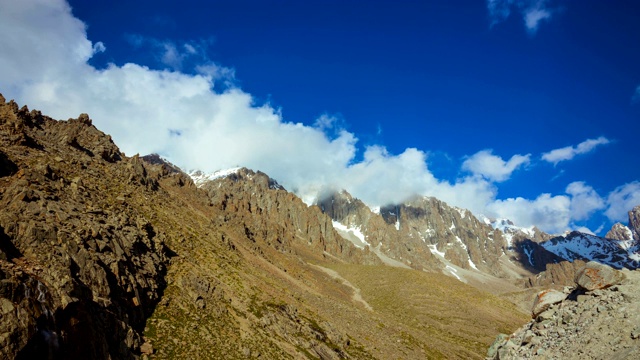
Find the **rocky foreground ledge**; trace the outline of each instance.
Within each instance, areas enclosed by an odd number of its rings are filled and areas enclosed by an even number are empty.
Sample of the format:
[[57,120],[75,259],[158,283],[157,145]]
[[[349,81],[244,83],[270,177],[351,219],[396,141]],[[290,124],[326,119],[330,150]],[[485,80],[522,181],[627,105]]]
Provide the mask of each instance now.
[[564,291],[546,290],[537,294],[532,310],[532,320],[511,335],[500,334],[488,351],[487,359],[605,359],[617,360],[640,358],[640,270],[630,271],[625,269],[620,271],[596,262],[590,262],[576,274],[574,288],[566,287]]

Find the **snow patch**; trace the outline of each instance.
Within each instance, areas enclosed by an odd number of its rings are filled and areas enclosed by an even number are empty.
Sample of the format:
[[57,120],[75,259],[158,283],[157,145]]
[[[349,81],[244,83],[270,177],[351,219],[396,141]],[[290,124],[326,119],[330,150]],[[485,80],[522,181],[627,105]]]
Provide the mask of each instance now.
[[342,232],[346,234],[350,234],[356,237],[360,241],[357,241],[351,237],[345,237],[349,240],[357,247],[362,249],[366,246],[371,246],[365,239],[365,237],[361,230],[359,226],[355,227],[348,227],[344,225],[337,221],[333,220],[332,222],[333,226],[337,231]]
[[479,271],[479,270],[473,261],[469,258],[468,262],[471,267],[476,270]]
[[436,245],[428,245],[428,247],[431,253],[435,255],[439,256],[443,258],[445,257],[445,253],[443,252],[438,251]]
[[528,246],[524,246],[523,249],[528,259],[529,264],[532,266],[534,266],[534,261],[533,263],[532,255],[533,251]]
[[460,281],[462,281],[462,279],[457,274],[457,270],[449,265],[446,265],[446,269],[449,270],[450,273]]
[[194,182],[198,187],[202,186],[204,183],[228,176],[237,173],[242,167],[235,167],[233,168],[218,170],[212,173],[207,174],[199,170],[191,171],[188,174]]
[[462,209],[457,207],[454,207],[454,208],[460,215],[463,220],[466,217],[467,211],[466,209]]

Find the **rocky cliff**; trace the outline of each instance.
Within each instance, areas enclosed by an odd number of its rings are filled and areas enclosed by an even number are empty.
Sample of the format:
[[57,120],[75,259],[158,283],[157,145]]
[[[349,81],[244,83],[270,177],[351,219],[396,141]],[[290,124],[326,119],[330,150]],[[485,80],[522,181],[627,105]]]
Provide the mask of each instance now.
[[637,206],[628,212],[629,219],[628,226],[618,223],[614,224],[612,228],[605,236],[606,238],[611,239],[624,241],[631,240],[635,240],[636,242],[640,242],[640,206]]
[[493,281],[523,279],[544,270],[547,264],[564,260],[538,244],[552,237],[536,229],[521,229],[506,220],[499,221],[475,216],[467,210],[452,207],[437,199],[430,197],[416,197],[401,204],[383,207],[374,211],[345,191],[323,194],[317,205],[334,220],[334,224],[344,237],[348,238],[361,248],[367,247],[389,263],[402,264],[414,268],[441,272],[466,282],[481,279],[478,284]]
[[2,303],[2,320],[0,324],[0,353],[2,358],[44,358],[48,356],[68,358],[132,358],[141,344],[141,334],[146,319],[159,299],[165,286],[165,275],[171,252],[165,244],[166,236],[149,221],[149,215],[139,211],[138,206],[158,190],[157,181],[162,169],[147,170],[139,158],[125,158],[108,136],[96,129],[87,115],[67,121],[56,121],[12,102],[7,103],[0,96],[0,203],[0,296]]

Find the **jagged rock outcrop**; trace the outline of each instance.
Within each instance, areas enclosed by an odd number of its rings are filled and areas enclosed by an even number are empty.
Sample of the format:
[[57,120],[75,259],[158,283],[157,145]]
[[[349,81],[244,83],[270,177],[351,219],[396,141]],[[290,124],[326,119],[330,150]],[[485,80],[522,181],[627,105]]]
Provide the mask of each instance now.
[[614,224],[605,237],[609,239],[620,240],[624,241],[627,240],[635,240],[636,242],[640,241],[640,206],[637,206],[628,212],[629,220],[628,226],[618,223]]
[[415,197],[402,204],[383,207],[379,209],[379,213],[373,211],[363,203],[345,191],[325,194],[319,197],[318,206],[337,223],[338,228],[344,226],[343,236],[350,237],[345,232],[354,233],[363,238],[359,241],[351,236],[352,240],[360,246],[368,245],[378,256],[403,263],[414,268],[436,271],[440,271],[465,281],[457,271],[461,269],[469,271],[468,275],[478,274],[507,279],[518,279],[543,270],[546,264],[564,260],[541,247],[538,243],[549,237],[537,229],[526,232],[514,226],[496,225],[486,219],[480,220],[466,210],[452,207],[437,199],[429,197]]
[[[295,252],[299,245],[303,246],[305,251],[315,250],[318,256],[323,257],[325,253],[355,263],[380,264],[380,260],[367,249],[363,252],[337,234],[329,218],[315,206],[309,207],[293,194],[287,191],[273,179],[263,173],[242,168],[228,175],[202,184],[200,188],[205,190],[213,206],[218,208],[224,216],[224,221],[241,223],[248,238],[257,244],[257,239],[282,252]],[[258,244],[256,249],[260,251]]]
[[430,197],[417,197],[398,206],[380,209],[389,223],[395,220],[400,230],[410,238],[417,238],[435,251],[444,253],[447,260],[463,269],[476,269],[494,275],[500,275],[499,258],[503,255],[506,244],[500,232],[495,232],[493,228],[481,222],[467,210],[452,207],[437,199]]
[[332,219],[347,228],[360,232],[369,249],[388,262],[389,258],[413,268],[423,270],[437,271],[443,266],[425,245],[421,238],[407,236],[406,232],[398,231],[393,223],[386,222],[384,218],[385,211],[381,210],[380,214],[373,213],[368,206],[358,199],[354,198],[346,191],[323,194],[316,205]]
[[49,356],[67,358],[134,358],[141,343],[141,332],[165,285],[164,277],[169,258],[165,235],[154,227],[132,204],[155,191],[159,174],[149,170],[136,158],[126,159],[108,136],[96,129],[86,114],[68,121],[56,121],[12,102],[6,103],[0,98],[0,148],[2,167],[0,183],[0,299],[3,308],[0,324],[0,358],[40,358]]
[[[575,287],[563,293],[553,291],[556,295],[544,308],[534,312],[534,319],[510,335],[501,334],[488,351],[488,359],[547,359],[551,358],[574,359],[637,359],[640,355],[640,286],[640,270],[630,271],[626,269],[619,271],[595,262],[589,262],[578,274]],[[543,297],[552,291],[545,291],[539,294],[538,298]],[[598,289],[592,287],[595,282]],[[589,281],[584,280],[585,275]],[[534,307],[539,304],[537,300]]]

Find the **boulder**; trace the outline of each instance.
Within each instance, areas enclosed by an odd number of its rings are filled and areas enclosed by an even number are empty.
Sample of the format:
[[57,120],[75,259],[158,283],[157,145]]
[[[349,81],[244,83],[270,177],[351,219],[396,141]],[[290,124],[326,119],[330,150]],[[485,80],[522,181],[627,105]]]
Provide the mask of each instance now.
[[546,310],[552,305],[563,301],[567,296],[567,294],[556,290],[549,289],[539,292],[536,296],[532,309],[532,317],[534,318]]
[[627,277],[620,271],[614,269],[606,265],[598,263],[594,261],[589,261],[586,266],[577,272],[575,279],[576,284],[581,288],[590,291],[607,288],[614,285],[618,284]]

